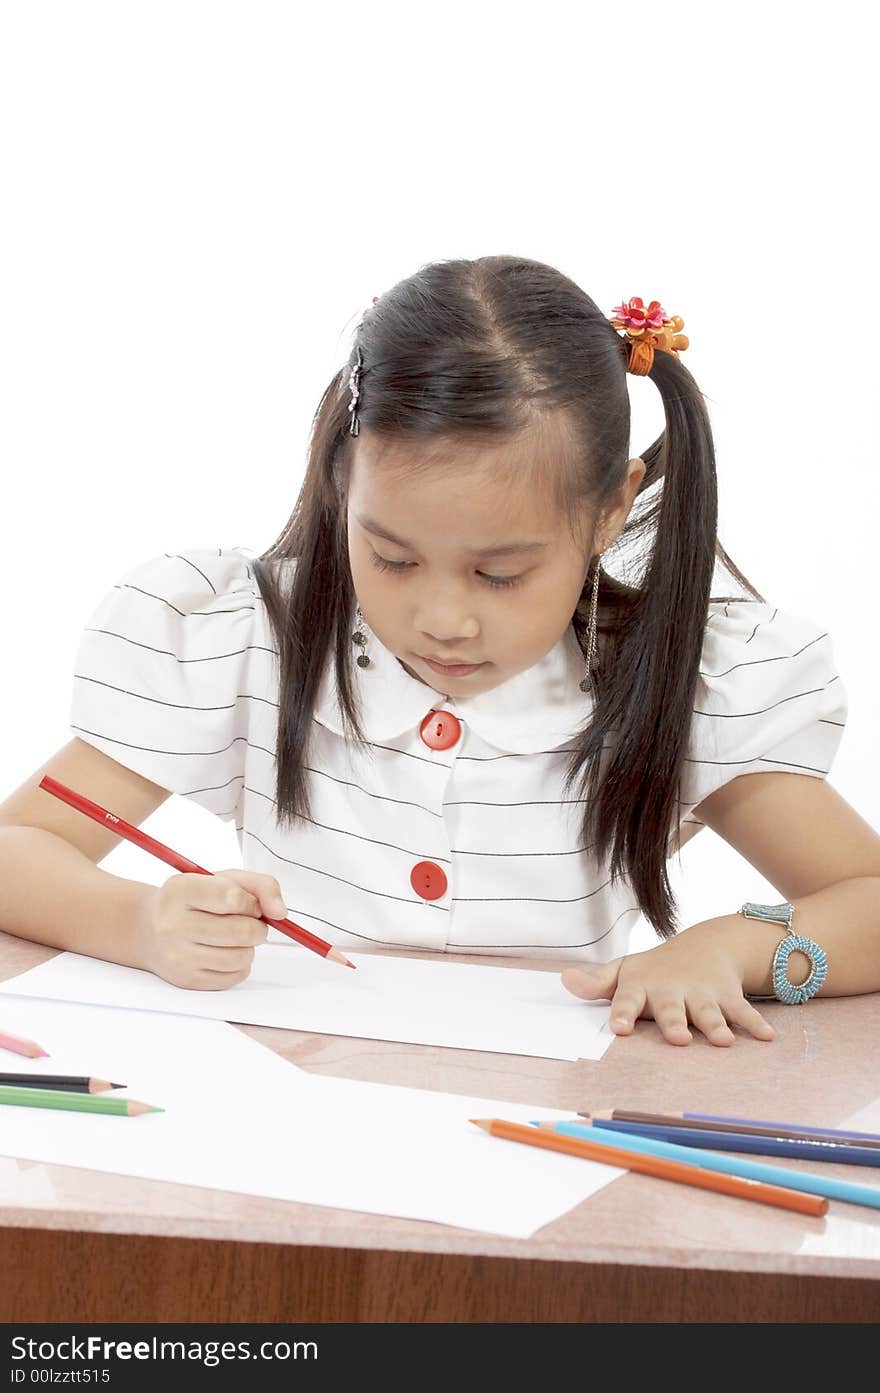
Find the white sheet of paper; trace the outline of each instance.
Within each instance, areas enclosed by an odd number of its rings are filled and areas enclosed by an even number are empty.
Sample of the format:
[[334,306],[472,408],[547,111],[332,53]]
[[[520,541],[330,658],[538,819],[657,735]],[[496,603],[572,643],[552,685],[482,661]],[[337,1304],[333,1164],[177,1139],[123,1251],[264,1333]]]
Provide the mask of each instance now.
[[350,954],[356,972],[296,946],[266,943],[257,947],[250,977],[225,991],[187,990],[172,985],[152,973],[67,952],[0,984],[4,993],[188,1015],[313,1032],[568,1060],[600,1058],[615,1038],[608,1025],[611,1004],[581,1001],[563,988],[558,972],[439,962],[380,955]]
[[0,1067],[39,1074],[64,1073],[92,1075],[128,1085],[114,1094],[162,1106],[166,1111],[135,1117],[101,1116],[0,1105],[0,1152],[9,1156],[305,1203],[437,1222],[524,1239],[623,1173],[619,1169],[494,1138],[469,1123],[471,1117],[503,1117],[515,1122],[568,1116],[548,1108],[308,1074],[226,1023],[169,1015],[0,995],[0,1024],[43,1045],[50,1057],[31,1060],[9,1054]]

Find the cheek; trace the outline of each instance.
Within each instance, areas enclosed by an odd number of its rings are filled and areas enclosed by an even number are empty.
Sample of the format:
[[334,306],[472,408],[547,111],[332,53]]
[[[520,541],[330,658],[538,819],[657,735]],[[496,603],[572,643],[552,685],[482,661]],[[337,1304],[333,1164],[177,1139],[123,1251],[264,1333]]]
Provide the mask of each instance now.
[[366,593],[379,589],[383,578],[378,570],[370,562],[371,548],[361,540],[354,540],[349,543],[349,563],[353,581],[358,594],[363,597]]

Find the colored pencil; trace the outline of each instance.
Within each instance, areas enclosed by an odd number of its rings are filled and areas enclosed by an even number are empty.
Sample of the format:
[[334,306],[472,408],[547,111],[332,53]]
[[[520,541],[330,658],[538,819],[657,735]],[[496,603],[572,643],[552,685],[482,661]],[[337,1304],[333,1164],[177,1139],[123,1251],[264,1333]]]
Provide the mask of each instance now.
[[48,1052],[34,1041],[22,1038],[8,1032],[0,1031],[0,1048],[6,1049],[16,1053],[30,1057],[48,1057]]
[[499,1138],[520,1142],[685,1184],[817,1216],[827,1212],[827,1200],[776,1185],[766,1184],[729,1175],[720,1175],[693,1164],[636,1154],[615,1146],[596,1143],[586,1139],[560,1135],[557,1131],[495,1119],[468,1119],[475,1125]]
[[133,1100],[116,1097],[101,1097],[67,1091],[58,1091],[0,1086],[0,1104],[5,1105],[106,1114],[134,1116],[150,1112],[159,1112],[165,1109]]
[[684,1147],[650,1138],[584,1126],[578,1122],[539,1123],[534,1124],[540,1129],[551,1127],[567,1136],[588,1140],[591,1136],[602,1143],[644,1154],[686,1161],[708,1169],[777,1184],[819,1195],[880,1209],[880,1189],[813,1173],[784,1168],[708,1150]]
[[127,1087],[125,1085],[87,1076],[72,1076],[29,1073],[31,1074],[0,1072],[0,1086],[29,1087],[96,1094],[107,1090]]
[[579,1113],[580,1116],[592,1116],[595,1120],[608,1119],[644,1122],[667,1126],[679,1126],[703,1129],[724,1130],[778,1137],[829,1139],[861,1146],[880,1147],[880,1134],[804,1125],[788,1122],[773,1122],[686,1112],[662,1114],[626,1109],[607,1110]]
[[[47,775],[40,780],[39,786],[97,822],[110,825],[112,831],[184,873],[215,874],[146,834],[120,817]],[[262,920],[315,953],[338,962],[350,968],[356,968],[340,951],[324,940],[286,918],[278,920],[260,914]]]
[[821,1140],[808,1137],[786,1138],[766,1134],[756,1135],[727,1130],[701,1129],[617,1119],[603,1119],[595,1117],[583,1125],[598,1126],[607,1131],[650,1137],[688,1147],[704,1147],[709,1149],[824,1161],[880,1167],[880,1149],[847,1144],[826,1138]]
[[[838,1129],[812,1127],[802,1127],[798,1124],[786,1123],[783,1127],[797,1132],[806,1131],[814,1134],[836,1136],[880,1142],[880,1134]],[[683,1116],[689,1120],[732,1123],[738,1125],[742,1123],[773,1128],[781,1124],[764,1120],[729,1117],[721,1117],[708,1114],[694,1113],[687,1113]]]

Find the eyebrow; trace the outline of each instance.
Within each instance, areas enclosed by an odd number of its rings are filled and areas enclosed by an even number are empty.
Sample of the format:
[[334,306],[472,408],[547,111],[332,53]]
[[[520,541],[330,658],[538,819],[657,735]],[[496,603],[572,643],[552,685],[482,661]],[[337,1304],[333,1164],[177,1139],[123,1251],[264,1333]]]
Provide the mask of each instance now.
[[[515,553],[534,552],[545,549],[548,543],[533,541],[517,541],[491,547],[469,549],[469,554],[476,557],[497,557]],[[404,548],[415,549],[412,544],[398,537],[370,518],[357,516],[356,520],[366,531]]]

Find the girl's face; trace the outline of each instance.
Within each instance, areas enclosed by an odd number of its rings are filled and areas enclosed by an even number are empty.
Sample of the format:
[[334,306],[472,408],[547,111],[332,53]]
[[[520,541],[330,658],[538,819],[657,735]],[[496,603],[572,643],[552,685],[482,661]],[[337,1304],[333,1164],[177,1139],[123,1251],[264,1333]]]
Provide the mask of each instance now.
[[[407,454],[418,448],[376,442],[363,427],[353,448],[347,507],[349,561],[356,595],[368,627],[414,679],[456,698],[484,693],[538,662],[564,634],[580,597],[592,553],[587,522],[585,544],[577,547],[551,499],[516,468],[511,445],[461,453],[461,464],[407,475]],[[429,666],[427,659],[480,665],[469,675],[447,674]],[[645,467],[640,460],[625,504],[624,519]],[[524,482],[514,487],[508,480],[518,475]]]

